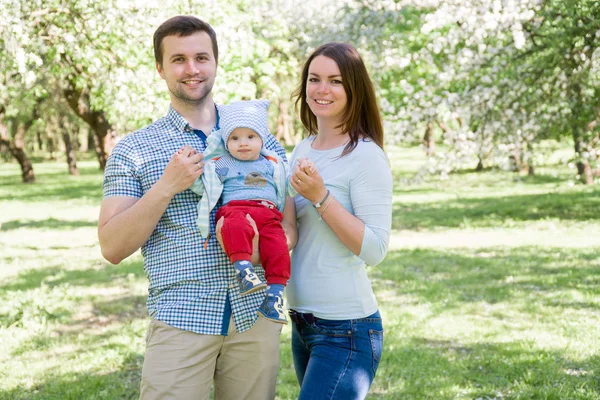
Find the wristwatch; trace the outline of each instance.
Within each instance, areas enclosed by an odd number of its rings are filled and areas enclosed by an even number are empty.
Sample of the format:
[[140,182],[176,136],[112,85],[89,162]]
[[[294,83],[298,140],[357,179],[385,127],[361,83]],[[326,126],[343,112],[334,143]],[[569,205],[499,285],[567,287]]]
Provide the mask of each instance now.
[[325,202],[329,196],[330,194],[330,190],[327,190],[327,192],[324,198],[320,201],[314,204],[314,207],[318,209],[318,208],[322,207]]

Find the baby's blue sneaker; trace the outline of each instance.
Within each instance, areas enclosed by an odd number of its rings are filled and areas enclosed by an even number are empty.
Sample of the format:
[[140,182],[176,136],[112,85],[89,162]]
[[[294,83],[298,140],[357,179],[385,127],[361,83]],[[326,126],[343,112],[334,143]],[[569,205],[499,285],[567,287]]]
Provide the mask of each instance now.
[[281,295],[271,293],[267,293],[263,302],[258,310],[258,315],[271,321],[282,324],[287,324],[287,321],[283,307],[283,299]]
[[266,283],[262,282],[258,276],[256,275],[251,267],[248,267],[241,272],[238,278],[240,293],[240,295],[246,295],[257,291],[262,289],[266,287]]

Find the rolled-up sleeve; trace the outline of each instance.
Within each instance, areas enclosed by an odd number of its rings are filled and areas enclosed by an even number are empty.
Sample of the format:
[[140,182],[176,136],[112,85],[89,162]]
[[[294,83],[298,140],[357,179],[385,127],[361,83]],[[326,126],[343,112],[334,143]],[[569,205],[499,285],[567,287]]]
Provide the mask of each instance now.
[[393,181],[389,162],[383,151],[379,149],[380,151],[370,156],[368,161],[362,163],[363,170],[352,180],[350,191],[355,216],[365,223],[365,227],[361,249],[359,256],[368,265],[375,266],[384,260],[388,250],[392,219]]

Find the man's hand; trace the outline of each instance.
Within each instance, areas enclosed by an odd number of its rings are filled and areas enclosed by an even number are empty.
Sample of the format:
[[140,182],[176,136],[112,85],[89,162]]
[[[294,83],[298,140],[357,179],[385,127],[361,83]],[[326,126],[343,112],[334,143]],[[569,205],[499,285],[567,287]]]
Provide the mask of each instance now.
[[161,177],[157,183],[161,189],[165,191],[168,195],[172,196],[189,188],[204,171],[203,155],[197,152],[189,146],[185,146],[176,153],[173,156],[167,165]]
[[[259,235],[257,227],[255,222],[249,214],[246,214],[246,218],[252,227],[254,231],[254,235],[252,243],[253,249],[251,260],[252,264],[255,265],[260,264],[260,255],[258,243],[259,243]],[[224,221],[224,217],[221,217],[217,222],[215,228],[217,240],[218,240],[222,248],[225,249],[222,239],[221,231]]]

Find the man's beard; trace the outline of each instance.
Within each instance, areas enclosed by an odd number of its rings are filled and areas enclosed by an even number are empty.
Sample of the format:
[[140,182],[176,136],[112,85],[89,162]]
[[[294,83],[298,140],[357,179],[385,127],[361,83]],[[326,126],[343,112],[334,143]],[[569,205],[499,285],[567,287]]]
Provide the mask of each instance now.
[[169,86],[169,91],[179,100],[186,105],[191,107],[195,107],[203,104],[206,100],[206,99],[210,94],[214,85],[214,79],[211,81],[207,79],[203,81],[203,85],[201,90],[197,96],[191,97],[186,93],[183,87],[185,84],[181,83],[182,86],[178,86],[174,89]]

